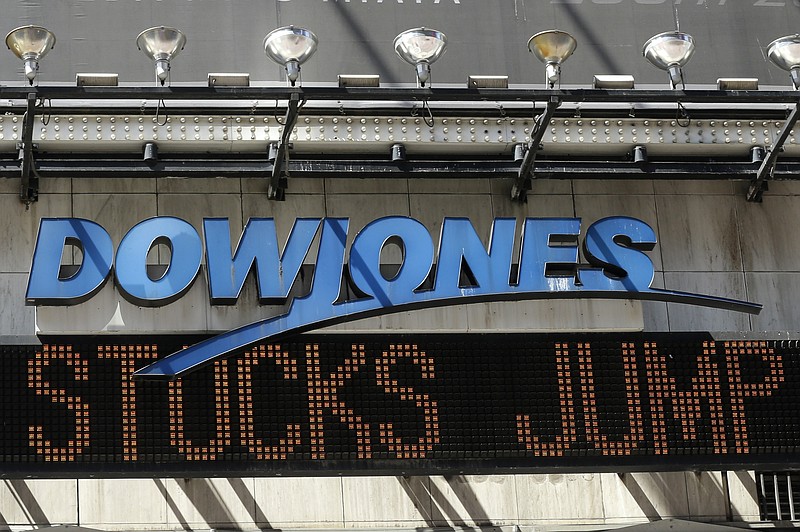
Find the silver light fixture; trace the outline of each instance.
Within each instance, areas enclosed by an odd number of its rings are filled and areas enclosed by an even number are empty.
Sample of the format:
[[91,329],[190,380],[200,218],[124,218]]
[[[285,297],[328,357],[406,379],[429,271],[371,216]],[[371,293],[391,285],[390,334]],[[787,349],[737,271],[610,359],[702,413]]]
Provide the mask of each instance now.
[[775,65],[785,70],[790,72],[791,77],[795,90],[800,89],[800,33],[779,38],[771,42],[767,48],[768,57]]
[[186,44],[186,37],[181,31],[171,27],[159,26],[145,30],[139,34],[136,40],[137,47],[147,56],[155,62],[155,72],[157,80],[163,86],[169,75],[170,69],[170,62],[179,52],[183,50]]
[[18,58],[22,59],[24,63],[25,75],[28,80],[30,85],[32,85],[37,75],[39,67],[39,60],[43,57],[54,47],[56,39],[52,32],[41,26],[27,25],[15,29],[8,33],[5,41],[7,46]]
[[644,45],[642,51],[644,57],[652,64],[658,68],[668,72],[672,89],[677,88],[679,84],[685,86],[682,73],[682,68],[691,58],[695,49],[694,41],[691,35],[677,31],[671,31],[658,34],[650,38]]
[[559,30],[553,29],[540,32],[532,36],[529,40],[527,45],[530,52],[534,54],[539,60],[546,64],[546,81],[549,88],[553,88],[560,82],[561,64],[572,55],[576,48],[577,42],[569,33]]
[[446,50],[447,39],[445,34],[436,30],[422,27],[405,30],[394,39],[394,48],[399,57],[408,63],[415,66],[419,86],[424,88],[430,77],[430,65],[442,56]]
[[265,52],[270,59],[285,68],[288,80],[291,86],[295,85],[300,73],[300,67],[305,62],[315,53],[319,41],[314,33],[306,29],[293,26],[286,26],[274,30],[265,36],[264,43]]

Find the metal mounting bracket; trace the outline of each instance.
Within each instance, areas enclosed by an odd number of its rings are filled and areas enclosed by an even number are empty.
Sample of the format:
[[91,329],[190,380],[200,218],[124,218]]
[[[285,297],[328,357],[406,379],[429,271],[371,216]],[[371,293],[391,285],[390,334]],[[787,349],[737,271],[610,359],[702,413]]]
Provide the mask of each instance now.
[[26,110],[23,121],[23,142],[16,144],[19,151],[19,160],[21,164],[21,181],[19,197],[21,202],[28,204],[38,201],[39,185],[39,180],[35,168],[34,153],[33,134],[35,114],[35,105],[38,98],[34,92],[27,95],[27,103]]
[[778,156],[797,121],[800,116],[800,103],[796,104],[787,118],[777,139],[768,150],[757,172],[756,177],[752,180],[747,192],[746,199],[750,202],[761,202],[763,193],[766,189],[769,180],[773,178]]
[[274,156],[273,164],[268,191],[268,199],[272,200],[281,201],[285,200],[285,191],[287,187],[287,175],[286,162],[288,158],[289,142],[290,136],[298,118],[300,105],[300,94],[296,92],[290,95],[280,140],[276,145],[270,145],[269,149],[270,153],[270,160]]
[[517,178],[512,188],[511,195],[512,199],[522,202],[526,201],[527,193],[532,187],[532,180],[534,176],[534,164],[537,151],[542,147],[541,142],[549,122],[557,109],[561,105],[561,101],[558,97],[554,96],[547,101],[545,110],[538,118],[531,134],[531,138],[520,166]]

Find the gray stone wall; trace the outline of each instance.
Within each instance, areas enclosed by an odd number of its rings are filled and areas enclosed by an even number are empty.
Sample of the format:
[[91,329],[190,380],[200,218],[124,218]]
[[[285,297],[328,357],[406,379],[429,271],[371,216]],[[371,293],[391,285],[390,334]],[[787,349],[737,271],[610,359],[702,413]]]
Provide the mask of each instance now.
[[[95,220],[108,230],[116,244],[136,222],[158,214],[184,217],[200,231],[203,216],[228,216],[234,242],[251,216],[275,217],[280,241],[284,242],[296,216],[349,216],[353,229],[384,215],[409,215],[422,221],[436,238],[444,216],[468,216],[486,242],[493,217],[559,216],[584,218],[584,226],[604,216],[627,215],[645,220],[656,230],[659,242],[650,254],[656,269],[654,286],[759,302],[765,307],[759,316],[683,305],[647,302],[598,301],[580,302],[558,301],[463,306],[367,320],[358,324],[341,326],[338,330],[371,330],[388,329],[460,331],[523,330],[769,331],[797,331],[800,309],[793,303],[799,288],[800,235],[792,223],[800,206],[792,195],[800,193],[800,185],[774,182],[761,205],[744,201],[744,183],[725,181],[543,181],[535,183],[527,204],[512,203],[508,196],[511,183],[497,180],[365,180],[346,178],[325,180],[293,179],[285,203],[266,200],[265,181],[250,179],[173,179],[43,180],[41,199],[26,209],[17,199],[18,180],[0,180],[0,202],[5,215],[0,222],[0,238],[7,247],[0,260],[0,335],[29,335],[35,332],[33,308],[24,306],[24,288],[40,217],[74,216]],[[39,309],[38,324],[41,331],[219,331],[282,311],[279,307],[265,309],[256,305],[252,282],[248,284],[237,306],[211,307],[202,277],[182,300],[158,309],[140,309],[119,297],[111,283],[90,301],[76,307]]]
[[[295,216],[349,216],[354,227],[388,214],[410,215],[425,223],[435,236],[443,216],[468,216],[487,240],[491,220],[497,216],[580,216],[586,224],[609,215],[629,215],[648,221],[657,232],[659,243],[650,255],[656,267],[656,286],[755,301],[765,305],[759,316],[665,303],[609,301],[477,305],[380,318],[338,327],[344,330],[545,330],[559,328],[578,330],[717,331],[797,331],[800,308],[794,302],[800,294],[800,235],[792,223],[799,213],[800,185],[774,182],[761,205],[744,201],[745,184],[732,182],[544,181],[535,183],[526,205],[514,204],[509,199],[510,182],[491,180],[364,180],[347,178],[332,180],[292,179],[285,203],[269,202],[265,194],[266,181],[247,179],[178,180],[174,179],[43,180],[40,201],[26,209],[17,199],[18,180],[0,180],[0,240],[6,249],[0,256],[0,335],[32,335],[35,330],[34,308],[24,306],[24,288],[40,217],[83,217],[102,223],[117,244],[125,231],[140,220],[157,215],[176,215],[199,227],[203,216],[229,216],[235,238],[249,216],[275,216],[280,238],[285,240]],[[570,523],[593,527],[675,516],[714,521],[759,519],[753,473],[701,473],[397,477],[86,480],[6,480],[0,486],[0,526],[13,528],[62,523],[109,529],[266,528],[341,528],[470,526],[487,525],[529,527]],[[170,330],[178,321],[195,330],[223,330],[264,311],[251,302],[231,307],[210,308],[202,281],[185,298],[165,308],[143,310],[120,300],[111,285],[93,299],[73,309],[39,309],[39,326],[48,330]],[[123,317],[123,324],[114,321],[115,312]]]

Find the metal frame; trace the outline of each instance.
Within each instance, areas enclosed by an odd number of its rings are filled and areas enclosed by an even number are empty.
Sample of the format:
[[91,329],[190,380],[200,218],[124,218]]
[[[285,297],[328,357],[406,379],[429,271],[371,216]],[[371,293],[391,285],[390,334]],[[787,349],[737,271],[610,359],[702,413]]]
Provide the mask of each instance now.
[[34,157],[33,130],[35,115],[35,107],[37,99],[35,93],[28,93],[26,100],[26,109],[23,121],[23,142],[16,145],[19,152],[19,158],[21,174],[20,195],[20,200],[27,205],[38,200],[39,187],[38,178],[35,167]]
[[[769,179],[797,179],[798,162],[790,159],[778,164],[776,160],[799,116],[800,96],[794,91],[642,90],[485,88],[325,87],[105,87],[41,86],[33,87],[0,87],[0,101],[6,100],[11,111],[24,105],[23,133],[17,162],[0,159],[0,176],[22,176],[20,199],[27,203],[38,200],[38,174],[55,177],[82,176],[112,177],[119,176],[269,176],[268,198],[283,200],[289,175],[334,177],[357,171],[360,177],[454,177],[491,176],[515,177],[511,197],[523,202],[534,178],[594,178],[745,179],[751,182],[746,199],[759,202]],[[180,106],[183,101],[188,109],[200,104],[205,112],[229,112],[234,108],[254,110],[254,101],[285,101],[285,116],[279,141],[268,146],[268,159],[256,161],[221,153],[202,160],[193,155],[175,155],[145,166],[123,154],[97,153],[76,159],[49,154],[34,161],[33,128],[37,101],[56,102],[55,109],[96,113],[102,109],[136,109],[142,114],[146,101],[169,100]],[[326,159],[309,158],[289,161],[290,138],[303,104],[312,100],[334,112],[356,115],[381,104],[394,113],[408,112],[423,102],[443,103],[442,116],[462,116],[474,113],[477,106],[485,111],[492,105],[522,113],[525,105],[546,104],[543,112],[538,116],[521,163],[503,160],[473,160],[456,152],[439,161],[413,161],[365,160],[332,152]],[[557,112],[609,117],[627,107],[630,113],[656,117],[669,116],[671,105],[695,104],[692,115],[714,114],[745,119],[780,112],[790,105],[793,109],[758,170],[752,167],[755,163],[736,160],[676,161],[662,158],[641,164],[604,158],[572,157],[567,160],[536,160],[548,123]],[[687,156],[678,145],[674,154]],[[580,109],[582,104],[594,104],[591,109]]]
[[752,181],[747,193],[746,200],[753,202],[761,202],[763,193],[766,189],[767,181],[773,178],[778,155],[787,140],[792,129],[800,116],[800,104],[796,104],[787,119],[776,141],[768,150],[754,180]]
[[788,91],[654,90],[556,89],[549,90],[512,88],[506,89],[373,87],[368,88],[327,86],[321,87],[214,87],[192,86],[152,87],[88,87],[39,85],[35,87],[0,87],[0,100],[26,100],[29,93],[40,99],[63,100],[154,100],[221,101],[242,100],[248,103],[253,100],[289,100],[295,93],[301,101],[392,101],[467,102],[486,101],[509,102],[546,102],[554,98],[566,103],[594,102],[599,103],[642,103],[753,104],[797,104],[800,98],[794,91]]
[[538,150],[542,148],[541,143],[548,123],[561,103],[557,97],[552,97],[547,103],[545,110],[537,119],[531,135],[531,139],[528,145],[523,159],[521,163],[516,181],[512,188],[511,195],[512,199],[525,202],[527,195],[527,191],[532,188],[532,180],[534,177],[534,168],[535,158]]
[[275,145],[270,145],[270,158],[273,162],[273,164],[268,191],[268,199],[282,201],[285,199],[286,180],[287,174],[285,166],[288,160],[290,144],[289,139],[293,128],[297,121],[300,105],[299,94],[293,92],[290,96],[279,142]]

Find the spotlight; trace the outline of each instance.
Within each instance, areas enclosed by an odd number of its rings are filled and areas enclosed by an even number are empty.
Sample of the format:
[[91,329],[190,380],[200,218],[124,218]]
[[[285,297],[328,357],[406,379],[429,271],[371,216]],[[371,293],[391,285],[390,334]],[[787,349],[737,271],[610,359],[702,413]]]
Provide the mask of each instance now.
[[170,60],[185,48],[186,40],[185,34],[175,28],[160,26],[147,29],[140,33],[136,40],[137,47],[152,60],[155,61],[155,70],[157,81],[164,85],[170,70]]
[[662,70],[666,70],[669,74],[671,86],[674,90],[679,83],[685,86],[681,69],[691,58],[695,49],[694,41],[691,35],[677,31],[671,31],[658,34],[650,38],[645,44],[642,51],[644,57],[652,64]]
[[779,38],[771,42],[766,49],[770,60],[777,66],[785,70],[790,72],[791,77],[795,90],[800,89],[800,33]]
[[548,87],[553,89],[560,80],[561,65],[566,59],[570,57],[576,48],[577,42],[569,33],[558,30],[546,30],[533,35],[528,42],[528,49],[532,53],[541,61],[546,64],[546,76]]
[[16,28],[7,34],[5,41],[7,46],[18,58],[22,59],[24,63],[25,75],[28,80],[30,85],[32,85],[37,75],[39,67],[39,60],[47,54],[54,46],[56,39],[54,34],[45,28],[33,25],[29,25]]
[[265,36],[263,45],[267,55],[271,60],[285,68],[288,80],[291,86],[295,85],[300,73],[300,66],[314,54],[317,48],[318,40],[315,34],[307,29],[291,26],[286,26],[274,30]]
[[447,39],[445,34],[439,31],[422,27],[407,30],[399,34],[394,40],[394,48],[399,57],[416,68],[417,78],[419,86],[423,88],[430,78],[430,65],[443,55],[446,50]]

